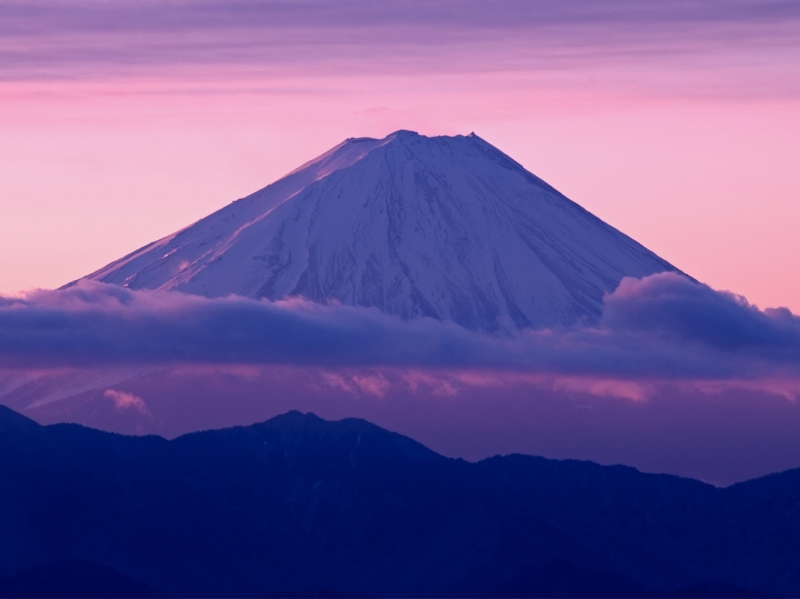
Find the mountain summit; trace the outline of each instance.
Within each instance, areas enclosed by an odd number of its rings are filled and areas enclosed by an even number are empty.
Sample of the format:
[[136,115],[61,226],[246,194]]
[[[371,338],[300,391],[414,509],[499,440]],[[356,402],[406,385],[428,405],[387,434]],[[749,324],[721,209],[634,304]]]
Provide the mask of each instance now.
[[258,192],[237,201],[186,228],[149,245],[93,273],[87,278],[137,289],[166,289],[212,297],[232,294],[273,300],[300,295],[314,301],[373,306],[407,320],[425,316],[456,323],[474,331],[490,332],[564,325],[600,317],[603,294],[614,290],[624,276],[640,277],[675,268],[630,238],[595,217],[478,136],[430,137],[400,130],[382,139],[351,138]]

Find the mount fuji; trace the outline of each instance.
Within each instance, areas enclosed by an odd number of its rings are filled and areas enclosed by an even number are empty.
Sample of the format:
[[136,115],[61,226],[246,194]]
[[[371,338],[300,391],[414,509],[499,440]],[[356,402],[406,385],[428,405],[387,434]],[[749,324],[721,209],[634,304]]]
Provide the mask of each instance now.
[[19,298],[1,298],[0,402],[42,423],[74,422],[119,433],[174,437],[203,430],[261,422],[293,409],[331,419],[359,417],[422,442],[443,455],[471,460],[512,453],[584,459],[727,484],[800,466],[800,403],[790,400],[798,393],[797,320],[788,310],[761,311],[741,298],[685,279],[672,265],[574,203],[478,136],[429,137],[402,130],[381,139],[350,139],[269,186],[111,264],[64,291],[39,290]]
[[677,269],[632,239],[592,215],[478,136],[428,137],[409,131],[398,131],[382,139],[351,138],[260,191],[236,201],[192,225],[140,249],[87,276],[91,279],[136,289],[174,290],[209,297],[234,295],[275,300],[299,295],[314,301],[374,307],[407,320],[423,316],[454,322],[470,330],[492,333],[596,321],[601,314],[603,295],[614,290],[624,276],[640,277]]

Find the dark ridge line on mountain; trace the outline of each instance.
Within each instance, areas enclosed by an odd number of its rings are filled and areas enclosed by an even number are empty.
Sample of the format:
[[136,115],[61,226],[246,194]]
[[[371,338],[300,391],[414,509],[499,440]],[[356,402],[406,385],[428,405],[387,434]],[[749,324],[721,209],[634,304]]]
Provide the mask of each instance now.
[[561,461],[515,454],[474,463],[443,457],[412,440],[356,418],[333,422],[294,411],[255,425],[193,433],[169,441],[157,436],[133,437],[107,433],[72,424],[42,426],[5,408],[0,416],[0,546],[0,578],[9,579],[26,570],[75,559],[96,562],[174,596],[265,596],[277,593],[332,593],[367,596],[552,596],[542,581],[548,580],[567,595],[575,570],[591,583],[589,596],[630,596],[632,585],[654,590],[652,596],[670,595],[673,589],[751,589],[751,595],[796,595],[800,590],[797,514],[800,510],[800,469],[720,489],[695,480],[573,460]]
[[226,434],[233,431],[247,431],[286,425],[294,429],[305,428],[308,424],[321,428],[334,425],[352,430],[379,432],[418,450],[420,456],[426,455],[428,459],[453,461],[476,465],[481,463],[499,459],[523,457],[555,463],[577,464],[604,469],[628,470],[642,476],[665,477],[682,480],[690,481],[716,489],[725,490],[759,481],[771,480],[793,473],[800,473],[800,467],[772,473],[723,486],[718,486],[708,482],[689,477],[666,473],[646,472],[625,464],[601,464],[591,460],[547,458],[543,456],[514,452],[506,454],[498,454],[475,461],[448,457],[438,453],[410,437],[384,428],[362,418],[348,417],[336,420],[328,420],[320,417],[313,412],[303,412],[299,410],[290,410],[264,421],[243,425],[198,430],[180,435],[169,439],[157,434],[133,435],[108,431],[73,422],[65,422],[43,425],[5,405],[0,404],[0,432],[11,429],[6,425],[13,424],[16,429],[32,430],[60,428],[76,428],[111,437],[134,439],[148,438],[161,440],[166,443],[173,443],[179,440],[212,434]]

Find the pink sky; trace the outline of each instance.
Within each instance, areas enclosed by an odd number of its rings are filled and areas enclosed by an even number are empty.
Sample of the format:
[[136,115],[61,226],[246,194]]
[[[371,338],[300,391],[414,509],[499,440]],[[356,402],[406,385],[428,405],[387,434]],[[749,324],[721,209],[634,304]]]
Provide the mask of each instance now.
[[430,135],[476,132],[580,204],[686,272],[716,288],[733,290],[761,307],[784,305],[800,314],[800,171],[796,164],[800,149],[800,10],[795,3],[709,2],[700,7],[682,2],[570,2],[557,5],[505,2],[488,12],[479,2],[372,3],[349,0],[333,11],[321,3],[152,4],[6,3],[0,10],[0,244],[0,293],[60,286],[269,183],[349,136],[383,136],[401,127]]

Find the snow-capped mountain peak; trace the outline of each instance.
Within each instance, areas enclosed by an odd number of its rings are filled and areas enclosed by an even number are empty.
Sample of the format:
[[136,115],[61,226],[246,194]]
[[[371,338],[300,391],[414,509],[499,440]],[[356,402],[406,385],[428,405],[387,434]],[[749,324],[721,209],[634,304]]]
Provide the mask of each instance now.
[[91,274],[88,278],[133,288],[174,290],[211,297],[233,294],[273,300],[298,295],[320,302],[336,300],[346,304],[372,306],[405,319],[426,316],[453,322],[476,331],[490,332],[565,325],[600,316],[603,295],[613,290],[624,276],[639,277],[675,268],[644,247],[587,212],[476,135],[429,138],[410,131],[398,131],[382,139],[351,138],[260,191],[232,203],[187,228],[151,244]]

